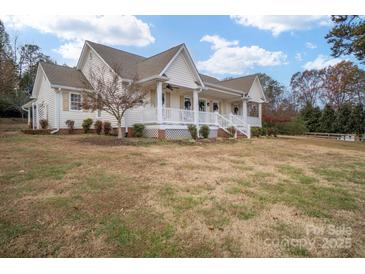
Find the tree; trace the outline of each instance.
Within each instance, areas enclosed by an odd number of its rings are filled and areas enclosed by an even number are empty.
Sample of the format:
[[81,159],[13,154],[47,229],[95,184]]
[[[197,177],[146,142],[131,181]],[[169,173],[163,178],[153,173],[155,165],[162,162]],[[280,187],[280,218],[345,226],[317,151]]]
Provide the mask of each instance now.
[[20,53],[19,68],[20,88],[28,91],[29,92],[32,90],[33,84],[36,76],[38,64],[40,62],[44,62],[55,63],[50,57],[46,55],[41,52],[41,48],[37,45],[31,44],[26,44],[21,47]]
[[313,107],[313,105],[309,102],[307,102],[303,109],[301,111],[300,116],[303,120],[307,129],[311,132],[316,132],[320,131],[320,125],[321,111],[319,107]]
[[325,37],[330,45],[331,44],[332,55],[336,57],[344,55],[354,54],[358,60],[364,63],[365,61],[365,20],[363,16],[351,15],[339,15],[333,16],[331,18],[335,26],[332,29]]
[[302,72],[298,72],[293,75],[291,79],[290,84],[293,95],[295,98],[296,102],[299,106],[303,106],[308,103],[313,106],[317,105],[317,102],[321,93],[323,86],[323,70],[306,70]]
[[22,107],[25,103],[29,101],[30,98],[29,93],[23,90],[15,90],[15,91],[7,93],[4,97],[4,101],[6,105],[6,106],[3,111],[6,111],[17,112],[21,114],[22,118],[24,118],[24,112],[22,108]]
[[345,103],[339,107],[336,117],[335,128],[337,132],[342,133],[352,133],[351,125],[350,124],[350,116],[352,111],[352,107],[350,103]]
[[352,108],[351,113],[349,119],[349,124],[348,126],[351,133],[362,134],[364,133],[365,127],[365,111],[363,107],[363,105],[359,104]]
[[361,95],[364,91],[363,80],[361,80],[362,74],[358,67],[351,62],[347,61],[343,61],[333,66],[329,66],[322,71],[324,71],[323,84],[323,90],[321,98],[324,102],[329,104],[336,109],[339,109],[344,103],[352,101],[359,92],[361,97]]
[[98,110],[103,110],[112,115],[117,120],[118,132],[118,138],[123,138],[121,127],[122,119],[127,110],[144,104],[145,98],[148,93],[151,89],[152,86],[139,84],[136,77],[132,82],[123,81],[119,76],[120,69],[117,67],[112,70],[110,78],[110,71],[104,68],[94,68],[94,70],[90,70],[89,77],[90,83],[94,90],[84,90],[84,97],[83,106],[85,109]]
[[334,110],[328,103],[324,108],[322,112],[322,114],[319,121],[320,125],[320,129],[322,132],[326,132],[329,133],[334,132],[334,125],[336,117],[336,115]]
[[285,88],[282,84],[275,80],[270,76],[264,73],[259,73],[258,76],[260,80],[260,82],[264,91],[267,102],[264,106],[264,112],[267,114],[271,114],[277,111],[278,108],[283,99],[284,91],[285,93]]

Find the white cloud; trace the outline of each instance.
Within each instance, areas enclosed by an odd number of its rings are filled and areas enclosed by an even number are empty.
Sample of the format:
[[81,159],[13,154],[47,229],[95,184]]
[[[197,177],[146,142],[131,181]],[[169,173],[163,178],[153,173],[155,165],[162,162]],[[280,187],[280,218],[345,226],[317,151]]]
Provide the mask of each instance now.
[[217,49],[226,47],[231,46],[235,46],[239,44],[240,43],[236,40],[232,41],[228,41],[225,39],[217,35],[206,35],[202,37],[200,41],[208,42],[212,43],[212,49]]
[[316,69],[320,69],[324,68],[328,66],[332,66],[342,61],[343,61],[343,59],[337,58],[332,58],[328,56],[322,55],[318,55],[317,58],[312,61],[306,62],[303,66],[303,68],[307,70]]
[[303,57],[302,57],[301,53],[297,53],[296,52],[295,59],[300,62],[303,61]]
[[4,16],[2,19],[7,26],[19,30],[28,27],[35,29],[43,33],[53,34],[62,40],[63,44],[55,51],[61,54],[63,58],[76,60],[79,56],[84,40],[89,40],[109,45],[144,46],[154,43],[155,39],[152,35],[148,24],[139,19],[134,16],[121,16],[117,15],[107,16],[93,16],[89,15],[85,16],[38,16],[26,16],[19,15],[15,16]]
[[258,28],[262,30],[266,30],[271,31],[274,36],[276,36],[283,32],[299,30],[308,30],[316,27],[323,26],[329,26],[331,23],[329,16],[319,16],[313,15],[309,16],[297,15],[277,15],[267,16],[255,15],[243,16],[239,15],[230,17],[237,23],[244,26],[249,26]]
[[[213,46],[211,48],[215,50],[208,60],[197,62],[198,68],[202,71],[217,75],[220,74],[226,74],[237,75],[246,73],[255,66],[273,66],[285,64],[287,56],[281,51],[269,51],[255,45],[247,47],[246,46],[240,47],[236,41],[228,41],[217,36],[218,39],[209,39]],[[224,45],[221,44],[217,47],[216,41],[225,41]],[[200,41],[206,41],[206,39],[202,40]]]
[[314,49],[317,48],[317,45],[314,44],[310,42],[306,42],[306,47],[310,49]]

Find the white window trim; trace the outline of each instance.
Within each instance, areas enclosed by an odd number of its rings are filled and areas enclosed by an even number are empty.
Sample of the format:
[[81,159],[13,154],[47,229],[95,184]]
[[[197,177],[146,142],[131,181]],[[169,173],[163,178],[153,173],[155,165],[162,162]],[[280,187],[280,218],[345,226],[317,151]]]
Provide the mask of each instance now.
[[[81,94],[76,92],[70,92],[69,95],[69,111],[76,112],[82,112],[82,102],[83,99]],[[80,96],[81,104],[81,109],[79,110],[77,110],[71,109],[71,104],[72,106],[71,101],[71,97],[72,93],[74,95],[78,95]]]

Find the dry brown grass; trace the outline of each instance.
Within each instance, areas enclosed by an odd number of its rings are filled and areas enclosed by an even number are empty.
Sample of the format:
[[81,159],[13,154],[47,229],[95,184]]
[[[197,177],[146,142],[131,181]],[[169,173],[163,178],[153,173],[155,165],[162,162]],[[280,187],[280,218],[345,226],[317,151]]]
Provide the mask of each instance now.
[[[143,141],[127,145],[115,144],[113,137],[86,135],[62,136],[34,136],[17,134],[0,136],[0,256],[11,257],[115,257],[280,257],[301,256],[320,257],[364,257],[365,187],[365,144],[298,138],[256,139],[227,143],[209,143],[199,144]],[[324,238],[343,239],[342,235],[333,237],[327,229],[321,237],[306,234],[307,224],[326,229],[330,224],[351,227],[351,248],[324,248],[321,244]],[[275,244],[275,240],[288,239],[310,239],[317,244],[300,246]]]

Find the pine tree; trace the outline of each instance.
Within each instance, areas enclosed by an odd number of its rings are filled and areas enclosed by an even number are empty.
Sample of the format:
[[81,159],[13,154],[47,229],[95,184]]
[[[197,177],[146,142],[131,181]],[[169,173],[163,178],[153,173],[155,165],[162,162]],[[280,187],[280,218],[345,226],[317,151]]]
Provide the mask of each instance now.
[[348,126],[351,131],[351,133],[362,134],[364,133],[365,125],[365,118],[364,114],[365,114],[363,106],[360,104],[359,104],[352,108],[352,110],[349,119],[349,126]]
[[316,107],[314,108],[311,103],[307,102],[303,109],[301,111],[301,117],[303,120],[307,129],[311,132],[319,132],[320,130],[320,125],[321,111],[319,107]]
[[336,124],[335,122],[336,131],[340,133],[351,133],[352,129],[351,128],[350,121],[350,117],[352,109],[352,108],[351,104],[347,103],[345,103],[339,108],[336,117]]
[[328,104],[324,107],[320,120],[320,129],[322,132],[326,132],[329,133],[334,132],[334,127],[336,116],[334,109],[329,105]]

